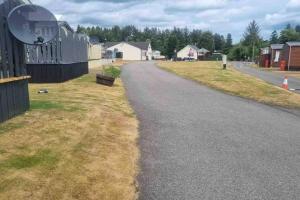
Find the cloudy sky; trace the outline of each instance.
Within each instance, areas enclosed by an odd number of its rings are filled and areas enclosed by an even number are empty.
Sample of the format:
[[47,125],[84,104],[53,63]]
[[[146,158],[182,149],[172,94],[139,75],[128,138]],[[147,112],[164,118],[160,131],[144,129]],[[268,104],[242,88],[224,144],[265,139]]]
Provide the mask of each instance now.
[[186,27],[190,29],[198,28],[223,34],[232,33],[233,37],[236,42],[240,40],[247,25],[254,18],[261,26],[261,33],[264,38],[268,39],[272,30],[279,30],[288,23],[295,24],[300,23],[300,0],[32,0],[33,3],[44,6],[53,12],[63,20],[68,21],[71,26],[75,27],[79,24],[86,26],[97,25],[108,27],[115,25],[125,26],[126,25],[134,25],[140,28],[147,26],[152,27],[168,28],[177,27]]

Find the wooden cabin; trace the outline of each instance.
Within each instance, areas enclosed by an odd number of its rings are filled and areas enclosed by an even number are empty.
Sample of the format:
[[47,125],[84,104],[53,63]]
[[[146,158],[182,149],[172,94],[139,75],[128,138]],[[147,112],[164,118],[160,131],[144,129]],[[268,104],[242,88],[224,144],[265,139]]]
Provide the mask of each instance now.
[[283,48],[284,44],[271,44],[270,48],[271,54],[271,67],[280,67],[280,61],[282,56]]
[[28,75],[26,77],[25,61],[24,45],[15,38],[12,35],[8,29],[7,23],[7,17],[9,12],[14,8],[22,4],[22,0],[18,1],[0,1],[0,67],[0,123],[11,118],[23,113],[29,109]]
[[266,68],[270,67],[270,58],[271,60],[270,48],[268,47],[264,48],[261,48],[260,50],[259,65],[260,67],[264,67]]
[[283,49],[283,53],[281,61],[285,63],[285,70],[289,71],[292,70],[299,71],[300,69],[300,42],[288,42],[284,45]]
[[30,82],[35,83],[58,83],[67,81],[81,76],[88,73],[88,36],[82,34],[78,34],[71,28],[67,22],[59,22],[59,33],[56,38],[52,41],[43,45],[37,47],[28,45],[26,48],[27,52],[26,53],[27,73],[31,76]]

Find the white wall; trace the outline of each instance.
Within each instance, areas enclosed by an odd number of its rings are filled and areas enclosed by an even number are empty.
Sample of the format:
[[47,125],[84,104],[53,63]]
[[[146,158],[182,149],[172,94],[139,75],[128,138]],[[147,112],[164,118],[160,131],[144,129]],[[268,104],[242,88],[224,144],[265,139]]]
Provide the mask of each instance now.
[[114,51],[116,48],[118,51],[123,53],[123,60],[146,60],[142,55],[142,50],[136,47],[130,45],[126,43],[122,42],[123,43],[118,44],[107,49],[107,50]]
[[189,46],[187,46],[181,50],[177,53],[177,58],[181,58],[181,59],[185,58],[189,58],[190,49],[192,49],[192,52],[195,54],[190,58],[198,59],[197,51]]
[[102,58],[102,45],[100,44],[94,44],[96,45],[89,44],[88,54],[89,56],[89,60],[98,60]]
[[149,44],[148,51],[147,50],[147,55],[149,60],[152,60],[153,53],[152,49],[151,44]]

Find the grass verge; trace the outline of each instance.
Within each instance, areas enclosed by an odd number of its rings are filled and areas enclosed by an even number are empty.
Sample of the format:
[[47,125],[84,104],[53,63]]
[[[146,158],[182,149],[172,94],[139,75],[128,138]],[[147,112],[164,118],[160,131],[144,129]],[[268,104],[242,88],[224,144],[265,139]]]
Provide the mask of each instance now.
[[197,81],[203,84],[216,89],[223,91],[227,93],[246,98],[255,100],[262,103],[290,108],[300,108],[300,95],[299,95],[269,84],[262,80],[242,73],[230,67],[226,70],[222,70],[221,62],[204,62],[159,62],[158,65],[163,69],[167,70],[183,77]]
[[[33,200],[38,199],[72,199],[131,200],[137,198],[135,180],[138,169],[137,162],[139,154],[136,142],[138,135],[137,129],[138,125],[136,118],[126,99],[124,88],[120,79],[116,80],[115,87],[105,87],[95,83],[96,73],[100,72],[101,68],[91,70],[90,74],[62,84],[30,84],[31,110],[25,114],[0,125],[0,199],[29,199]],[[42,87],[48,89],[49,94],[37,94]]]

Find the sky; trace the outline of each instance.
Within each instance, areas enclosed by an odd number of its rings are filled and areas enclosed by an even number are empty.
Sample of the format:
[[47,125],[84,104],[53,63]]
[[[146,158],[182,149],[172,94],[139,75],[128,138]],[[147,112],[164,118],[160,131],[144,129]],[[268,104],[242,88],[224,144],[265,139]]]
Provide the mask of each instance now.
[[237,42],[242,38],[244,30],[251,20],[256,20],[261,28],[261,34],[264,39],[269,39],[270,35],[273,30],[280,30],[289,23],[293,25],[300,24],[300,0],[32,0],[33,3],[44,6],[54,13],[59,19],[67,21],[72,27],[76,28],[78,24],[85,26],[93,26],[98,25],[104,27],[111,27],[115,25],[123,26],[128,25],[134,25],[141,29],[145,27],[157,27],[163,29],[177,27],[183,28],[208,30],[225,35],[231,33],[235,42]]

